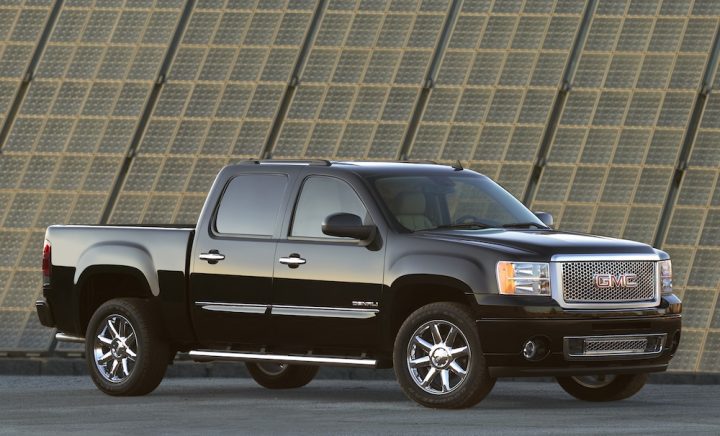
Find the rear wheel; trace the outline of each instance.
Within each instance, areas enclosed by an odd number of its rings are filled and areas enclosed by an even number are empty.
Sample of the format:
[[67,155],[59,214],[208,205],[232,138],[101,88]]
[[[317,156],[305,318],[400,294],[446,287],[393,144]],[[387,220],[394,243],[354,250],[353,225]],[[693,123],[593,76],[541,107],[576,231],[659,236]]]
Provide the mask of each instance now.
[[495,379],[490,377],[487,369],[474,319],[468,308],[458,303],[443,302],[426,305],[411,314],[401,327],[395,341],[393,358],[396,377],[405,394],[411,399],[426,407],[441,408],[468,408],[480,402],[491,390],[495,383]]
[[85,343],[86,351],[86,358],[92,380],[99,389],[109,395],[125,396],[144,395],[154,390],[163,379],[168,362],[169,346],[160,333],[162,329],[155,320],[154,311],[149,301],[141,299],[128,299],[112,299],[99,307],[91,318],[87,330]]
[[562,377],[558,377],[557,380],[560,385],[567,393],[580,400],[596,402],[615,401],[626,399],[636,394],[643,388],[647,381],[648,374],[603,375],[597,375]]
[[313,380],[319,369],[317,366],[311,366],[293,365],[282,363],[257,363],[249,362],[245,364],[253,379],[260,385],[269,389],[285,389],[298,388],[306,385]]

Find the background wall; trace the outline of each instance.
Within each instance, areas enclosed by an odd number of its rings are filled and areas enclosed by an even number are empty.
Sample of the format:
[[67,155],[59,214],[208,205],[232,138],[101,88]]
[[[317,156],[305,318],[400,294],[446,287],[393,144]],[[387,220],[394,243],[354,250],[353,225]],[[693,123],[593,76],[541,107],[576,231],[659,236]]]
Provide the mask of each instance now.
[[44,228],[52,223],[194,223],[215,172],[225,164],[247,158],[422,159],[451,162],[457,160],[496,179],[533,209],[553,212],[559,228],[641,240],[670,252],[674,260],[676,287],[686,306],[682,349],[671,365],[673,370],[720,372],[720,146],[720,99],[714,92],[719,49],[720,2],[709,0],[0,0],[0,352],[7,354],[71,352],[78,348],[54,343],[51,331],[40,326],[31,307],[42,291],[39,267]]

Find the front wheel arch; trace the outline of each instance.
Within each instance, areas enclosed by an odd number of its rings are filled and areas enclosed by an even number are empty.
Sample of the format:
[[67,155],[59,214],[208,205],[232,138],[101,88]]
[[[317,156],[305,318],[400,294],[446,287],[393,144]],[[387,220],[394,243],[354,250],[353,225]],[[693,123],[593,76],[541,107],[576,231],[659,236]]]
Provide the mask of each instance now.
[[452,302],[464,305],[471,311],[477,306],[477,301],[466,284],[454,278],[425,275],[412,275],[396,280],[392,286],[384,292],[381,310],[384,315],[384,326],[383,331],[388,332],[382,347],[389,352],[392,351],[395,338],[403,322],[415,311],[422,307],[432,303],[445,302]]

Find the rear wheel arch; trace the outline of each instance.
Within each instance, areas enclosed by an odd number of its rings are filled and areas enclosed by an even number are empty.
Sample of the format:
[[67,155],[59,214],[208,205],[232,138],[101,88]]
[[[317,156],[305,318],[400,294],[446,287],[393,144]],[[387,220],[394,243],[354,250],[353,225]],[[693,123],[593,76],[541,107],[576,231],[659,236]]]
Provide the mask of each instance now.
[[76,285],[77,305],[80,333],[84,334],[93,315],[98,308],[107,301],[118,298],[139,298],[154,300],[154,296],[144,275],[141,271],[133,267],[113,265],[95,265],[85,269],[81,275]]

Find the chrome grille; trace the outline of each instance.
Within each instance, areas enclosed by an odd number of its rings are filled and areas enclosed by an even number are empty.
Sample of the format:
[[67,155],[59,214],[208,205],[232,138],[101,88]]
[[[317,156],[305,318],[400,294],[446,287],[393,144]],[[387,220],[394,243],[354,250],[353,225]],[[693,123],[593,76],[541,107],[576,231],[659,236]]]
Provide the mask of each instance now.
[[634,338],[630,339],[585,339],[585,355],[600,354],[621,353],[632,352],[630,353],[643,352],[647,349],[648,342],[647,338]]
[[565,357],[569,360],[602,360],[625,359],[639,359],[657,355],[663,352],[666,336],[665,334],[640,334],[636,335],[618,335],[594,336],[564,337],[563,344]]
[[[620,303],[653,301],[656,296],[655,262],[649,261],[588,261],[586,262],[567,262],[562,264],[562,281],[563,287],[562,292],[564,301],[568,303]],[[597,287],[594,280],[595,274],[603,274],[620,275],[630,273],[636,274],[638,286],[633,288],[619,286],[604,288]]]

